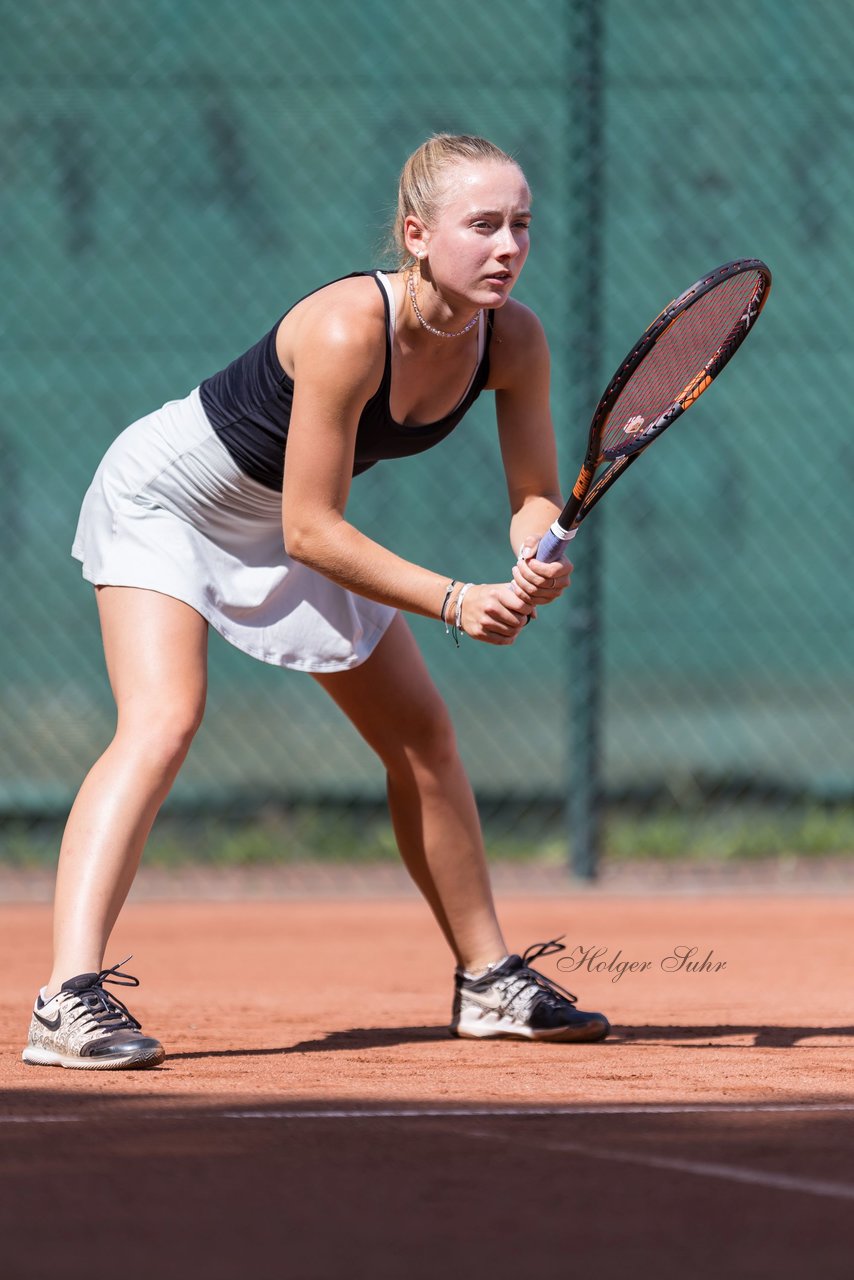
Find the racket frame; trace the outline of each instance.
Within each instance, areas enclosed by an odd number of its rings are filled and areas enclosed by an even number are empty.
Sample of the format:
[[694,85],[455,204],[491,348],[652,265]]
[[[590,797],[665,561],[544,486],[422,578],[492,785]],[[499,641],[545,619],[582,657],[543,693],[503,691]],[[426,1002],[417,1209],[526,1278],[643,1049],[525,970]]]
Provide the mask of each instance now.
[[[699,398],[726,365],[743,341],[764,306],[772,281],[770,269],[759,258],[733,260],[708,273],[673,300],[657,315],[619,366],[599,400],[591,421],[585,458],[570,497],[560,515],[541,540],[536,555],[537,559],[547,562],[559,558],[566,543],[574,537],[580,523],[624,470]],[[697,371],[670,405],[631,442],[609,457],[600,449],[604,425],[619,396],[646,356],[676,320],[701,298],[728,279],[754,270],[758,275],[757,286],[742,315],[702,368]],[[611,464],[594,484],[594,478],[603,460]]]

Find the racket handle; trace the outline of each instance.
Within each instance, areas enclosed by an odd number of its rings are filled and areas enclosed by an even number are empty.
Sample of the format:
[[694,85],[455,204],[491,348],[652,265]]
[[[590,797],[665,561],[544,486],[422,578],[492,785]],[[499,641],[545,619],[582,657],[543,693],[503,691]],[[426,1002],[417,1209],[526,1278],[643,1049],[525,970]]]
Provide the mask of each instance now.
[[566,543],[575,537],[577,531],[577,527],[566,530],[556,521],[544,535],[539,544],[534,557],[539,561],[545,563],[550,563],[560,558],[566,550]]

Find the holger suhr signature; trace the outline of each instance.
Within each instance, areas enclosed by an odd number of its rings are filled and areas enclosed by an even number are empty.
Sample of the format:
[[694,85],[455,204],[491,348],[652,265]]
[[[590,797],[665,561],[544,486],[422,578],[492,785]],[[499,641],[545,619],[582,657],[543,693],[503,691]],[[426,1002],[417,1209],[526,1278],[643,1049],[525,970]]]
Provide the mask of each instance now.
[[726,967],[726,961],[717,959],[711,947],[701,956],[701,949],[696,946],[684,945],[674,946],[668,954],[657,961],[624,959],[620,948],[609,959],[610,949],[606,946],[585,946],[580,944],[557,961],[557,968],[563,972],[576,972],[584,970],[590,973],[606,973],[611,975],[611,981],[617,983],[626,973],[637,974],[648,972],[655,967],[666,973],[677,974],[721,973]]

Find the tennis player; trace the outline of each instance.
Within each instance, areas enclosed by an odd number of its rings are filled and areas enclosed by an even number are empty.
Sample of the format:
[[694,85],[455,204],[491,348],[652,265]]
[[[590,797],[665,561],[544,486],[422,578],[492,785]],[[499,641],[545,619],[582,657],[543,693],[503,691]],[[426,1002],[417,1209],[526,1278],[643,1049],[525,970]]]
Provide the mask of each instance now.
[[[457,963],[451,1032],[462,1037],[597,1041],[609,1033],[604,1015],[579,1011],[574,998],[528,964],[544,949],[509,955],[493,905],[477,811],[448,716],[403,615],[434,617],[455,638],[501,646],[512,644],[538,608],[558,598],[570,583],[569,562],[537,563],[532,551],[561,508],[549,398],[549,355],[541,324],[510,295],[529,252],[530,192],[515,160],[484,139],[443,134],[432,137],[409,158],[401,175],[394,236],[399,256],[397,270],[361,272],[325,285],[295,304],[253,348],[190,393],[131,425],[109,448],[85,497],[73,551],[96,590],[107,668],[118,711],[116,735],[85,779],[69,816],[57,871],[53,972],[36,998],[24,1062],[73,1068],[112,1069],[157,1065],[166,1052],[104,984],[139,985],[119,964],[103,969],[105,948],[132,882],[152,823],[181,766],[204,711],[208,626],[255,659],[310,673],[373,748],[387,769],[389,803],[401,856],[446,937]],[[448,437],[483,390],[494,390],[499,438],[510,500],[510,541],[519,558],[505,583],[470,583],[457,549],[445,569],[413,564],[354,527],[345,515],[352,478],[378,462],[419,453]]]

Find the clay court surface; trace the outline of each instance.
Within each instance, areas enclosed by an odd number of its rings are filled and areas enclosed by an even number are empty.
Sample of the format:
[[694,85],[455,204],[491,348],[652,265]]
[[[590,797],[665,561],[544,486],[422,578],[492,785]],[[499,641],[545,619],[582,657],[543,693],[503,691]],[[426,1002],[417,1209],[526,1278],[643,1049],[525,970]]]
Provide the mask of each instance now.
[[[501,915],[513,949],[564,933],[568,949],[606,948],[597,962],[647,964],[632,971],[561,971],[552,956],[540,968],[578,994],[580,1006],[607,1011],[616,1029],[607,1043],[589,1046],[465,1042],[446,1035],[452,981],[448,956],[425,907],[393,877],[318,883],[199,883],[142,882],[110,946],[108,964],[135,953],[127,968],[143,981],[129,1006],[168,1049],[166,1064],[154,1071],[87,1074],[21,1065],[29,1006],[43,977],[49,938],[49,908],[41,901],[0,903],[4,983],[0,1008],[0,1232],[4,1277],[207,1277],[513,1277],[530,1274],[611,1277],[850,1277],[854,1244],[854,1114],[851,956],[854,892],[849,884],[709,887],[608,885],[592,890],[498,881]],[[681,947],[695,947],[696,972],[664,963]],[[212,901],[226,887],[243,901]]]

